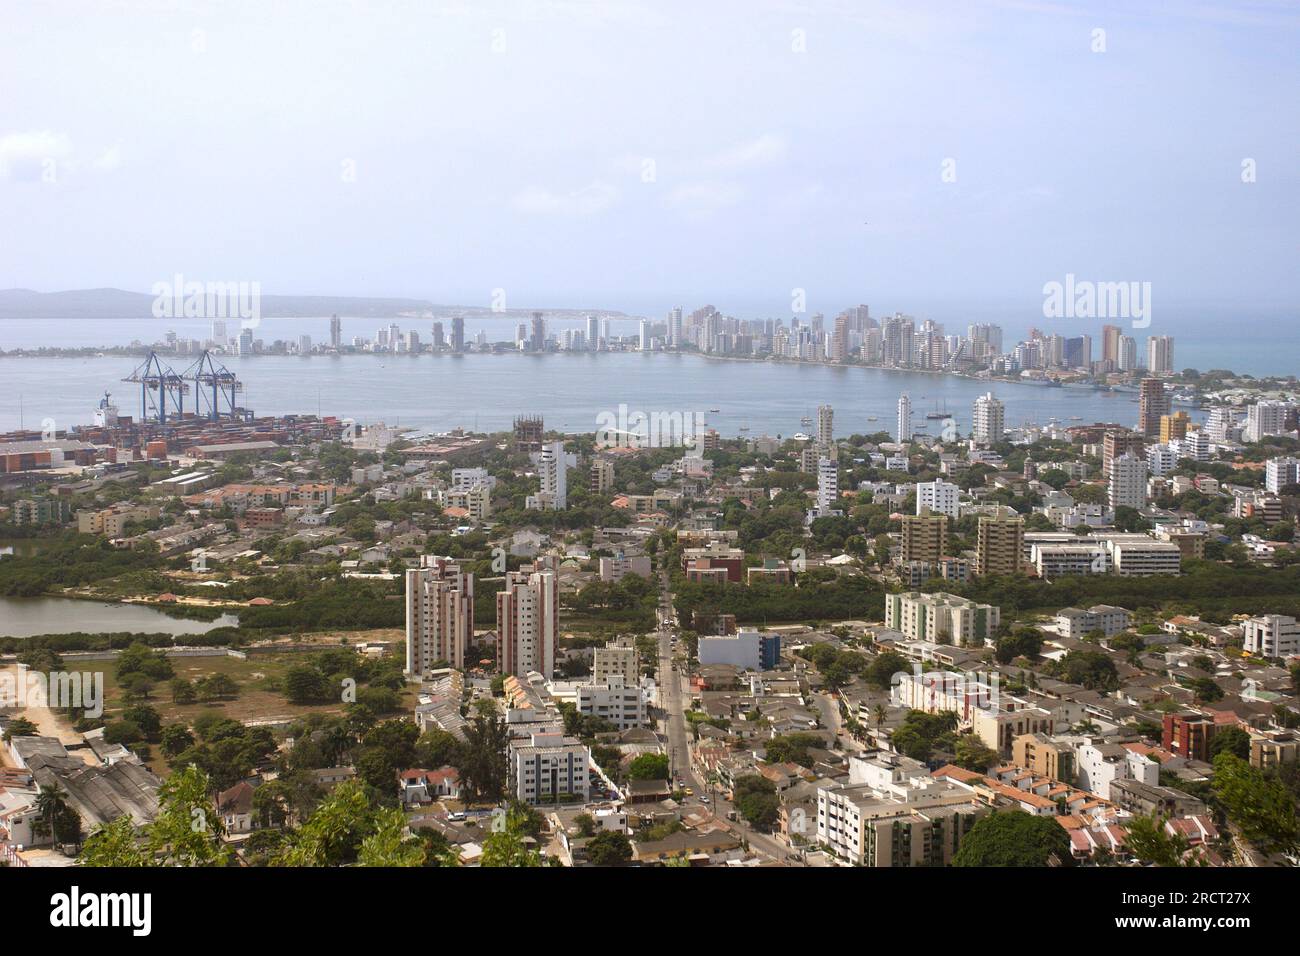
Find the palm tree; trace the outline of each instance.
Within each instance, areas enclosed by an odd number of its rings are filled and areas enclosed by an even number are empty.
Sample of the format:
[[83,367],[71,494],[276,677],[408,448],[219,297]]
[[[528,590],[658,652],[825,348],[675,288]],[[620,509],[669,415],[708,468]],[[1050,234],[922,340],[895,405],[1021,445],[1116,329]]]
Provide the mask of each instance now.
[[888,714],[886,707],[882,704],[876,704],[873,710],[873,715],[875,718],[877,730],[878,732],[887,718]]
[[67,794],[57,782],[51,785],[41,785],[35,803],[39,820],[35,828],[40,835],[49,834],[53,843],[59,844],[59,822],[72,810],[66,800]]

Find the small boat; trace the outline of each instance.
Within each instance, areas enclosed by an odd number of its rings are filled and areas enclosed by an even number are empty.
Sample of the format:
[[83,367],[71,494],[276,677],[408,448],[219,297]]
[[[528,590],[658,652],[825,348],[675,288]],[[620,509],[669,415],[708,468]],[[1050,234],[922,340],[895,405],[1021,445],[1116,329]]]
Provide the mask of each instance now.
[[874,422],[878,420],[878,416],[868,416],[867,419],[868,422]]
[[720,413],[720,409],[716,408],[710,408],[708,411],[711,413]]
[[747,424],[743,424],[739,427],[739,431],[746,432],[749,430],[749,426]]

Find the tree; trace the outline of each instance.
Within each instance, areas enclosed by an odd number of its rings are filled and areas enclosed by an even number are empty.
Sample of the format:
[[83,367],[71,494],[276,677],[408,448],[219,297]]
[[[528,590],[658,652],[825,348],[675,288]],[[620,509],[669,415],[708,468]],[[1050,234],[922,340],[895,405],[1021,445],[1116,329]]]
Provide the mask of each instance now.
[[89,867],[138,868],[152,865],[150,858],[138,841],[131,815],[124,815],[111,822],[97,826],[87,838],[78,857],[79,865]]
[[1250,735],[1246,731],[1234,726],[1228,726],[1218,730],[1211,739],[1209,750],[1212,759],[1220,753],[1227,752],[1243,760],[1248,760],[1250,755],[1251,741]]
[[1297,822],[1295,800],[1280,779],[1268,776],[1245,761],[1227,752],[1221,752],[1214,759],[1214,775],[1211,782],[1213,791],[1223,805],[1231,822],[1239,828],[1246,839],[1267,852],[1288,852],[1300,845],[1300,826]]
[[1012,634],[999,638],[996,643],[995,655],[998,662],[1004,664],[1009,663],[1017,657],[1037,657],[1041,651],[1043,640],[1042,634],[1038,629],[1031,627],[1018,627]]
[[953,866],[970,867],[994,866],[999,867],[1042,867],[1054,862],[1059,865],[1071,865],[1069,836],[1053,817],[1042,817],[1018,811],[997,811],[979,820],[964,837],[953,860]]
[[489,717],[479,713],[466,725],[458,770],[461,786],[466,795],[466,802],[497,801],[504,793],[507,779],[507,763],[508,729],[501,717]]
[[901,672],[910,673],[912,669],[910,662],[899,653],[892,651],[886,651],[875,656],[864,672],[863,676],[867,683],[879,689],[888,689],[892,687],[894,675]]
[[575,816],[573,822],[577,829],[578,836],[585,838],[594,836],[596,832],[596,827],[594,818],[589,813],[582,813]]
[[170,724],[163,728],[159,735],[162,751],[165,757],[171,758],[194,745],[194,736],[184,724]]
[[596,866],[616,866],[630,861],[633,855],[631,843],[624,833],[606,830],[593,837],[586,845],[586,853],[589,861]]
[[1135,816],[1126,821],[1124,847],[1144,864],[1160,867],[1180,867],[1189,865],[1189,856],[1190,842],[1180,834],[1171,833],[1166,829],[1165,819],[1157,816]]
[[179,866],[223,866],[228,861],[230,852],[221,839],[225,829],[219,817],[213,812],[211,803],[212,789],[209,776],[196,766],[188,766],[167,778],[159,789],[159,812],[147,829],[147,846],[160,865]]
[[40,836],[50,836],[53,843],[77,843],[81,841],[82,823],[80,814],[66,802],[67,793],[56,783],[52,785],[40,785],[35,805],[37,817],[33,824],[33,830]]
[[770,832],[778,820],[780,805],[774,783],[758,775],[748,775],[737,778],[734,785],[734,803],[737,809],[749,824],[761,832]]
[[1207,703],[1223,699],[1224,692],[1215,681],[1207,677],[1198,677],[1191,681],[1188,686],[1193,690],[1196,701],[1200,703]]
[[340,866],[356,862],[363,842],[377,829],[378,820],[370,805],[361,782],[352,780],[339,784],[317,808],[299,829],[290,833],[286,845],[275,858],[276,865],[313,867]]
[[957,740],[955,750],[956,764],[964,769],[979,773],[985,773],[990,767],[1000,763],[1000,754],[988,747],[977,737],[972,734],[962,734]]
[[482,841],[481,867],[540,867],[546,865],[539,851],[530,848],[524,841],[528,836],[526,819],[513,809],[504,813],[504,825],[497,825],[495,821],[501,817],[494,817],[493,831]]
[[668,780],[670,771],[668,754],[646,753],[638,756],[631,761],[627,769],[627,778],[633,780]]
[[363,839],[358,854],[358,865],[365,867],[420,867],[426,864],[427,850],[423,840],[418,837],[403,835],[406,825],[403,813],[397,809],[385,809],[378,812],[373,832]]
[[13,737],[32,736],[39,734],[39,730],[36,724],[24,717],[19,716],[12,719],[6,726],[2,739],[7,743],[11,741]]

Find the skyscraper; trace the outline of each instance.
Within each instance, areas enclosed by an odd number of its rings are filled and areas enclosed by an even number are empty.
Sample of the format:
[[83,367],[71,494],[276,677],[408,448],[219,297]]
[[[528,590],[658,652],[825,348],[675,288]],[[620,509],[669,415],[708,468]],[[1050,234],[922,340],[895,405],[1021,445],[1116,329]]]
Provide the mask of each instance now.
[[1141,380],[1139,395],[1139,417],[1137,430],[1148,438],[1158,438],[1160,434],[1160,422],[1162,417],[1170,413],[1171,403],[1163,381],[1157,378],[1148,377]]
[[1108,502],[1111,510],[1122,506],[1138,509],[1145,507],[1146,502],[1147,463],[1141,458],[1127,453],[1117,457],[1111,461],[1108,476]]
[[554,557],[546,557],[525,569],[506,573],[505,588],[496,595],[496,626],[498,637],[498,669],[501,674],[525,677],[532,670],[549,680],[553,676],[558,632],[558,592]]
[[912,409],[909,395],[905,393],[898,398],[896,435],[899,443],[911,442],[914,434],[912,422]]
[[1102,361],[1112,363],[1112,368],[1118,368],[1120,347],[1120,340],[1122,333],[1120,327],[1112,325],[1103,325],[1102,330]]
[[406,596],[406,672],[414,676],[423,676],[439,663],[458,669],[464,668],[466,650],[472,641],[474,630],[474,575],[461,571],[457,563],[448,558],[426,555],[421,557],[419,569],[408,569],[405,574]]
[[451,340],[451,347],[453,352],[459,353],[464,351],[465,337],[465,331],[464,318],[460,316],[454,316],[451,321],[452,325]]
[[1150,375],[1167,375],[1173,373],[1173,351],[1174,341],[1172,336],[1152,336],[1147,339],[1148,353],[1147,364]]
[[539,352],[545,351],[546,345],[546,331],[544,315],[541,311],[534,311],[532,315],[530,345],[530,351]]
[[816,439],[819,446],[828,447],[833,443],[833,408],[829,405],[818,406],[817,415],[817,432]]
[[992,444],[1002,441],[1005,434],[1005,406],[990,392],[976,399],[973,409],[972,438],[975,442],[982,444]]
[[652,339],[651,332],[651,322],[647,319],[641,319],[639,325],[639,349],[642,351],[650,351]]
[[337,314],[332,314],[330,321],[330,340],[331,348],[338,349],[341,344],[341,320]]
[[586,322],[586,347],[588,351],[598,351],[600,348],[600,341],[599,318],[595,315],[588,315]]
[[539,494],[527,498],[527,507],[545,510],[567,510],[567,467],[563,441],[544,444],[537,456],[537,465],[540,482]]
[[974,570],[976,574],[1012,575],[1020,573],[1023,559],[1022,555],[1024,532],[1024,519],[1013,513],[997,516],[981,516],[978,521],[976,556]]
[[838,465],[835,460],[828,458],[820,458],[818,462],[818,470],[817,511],[819,516],[826,516],[833,513],[833,506],[838,498]]
[[682,335],[683,329],[682,307],[678,306],[671,311],[669,318],[669,346],[673,348],[680,348],[683,343]]

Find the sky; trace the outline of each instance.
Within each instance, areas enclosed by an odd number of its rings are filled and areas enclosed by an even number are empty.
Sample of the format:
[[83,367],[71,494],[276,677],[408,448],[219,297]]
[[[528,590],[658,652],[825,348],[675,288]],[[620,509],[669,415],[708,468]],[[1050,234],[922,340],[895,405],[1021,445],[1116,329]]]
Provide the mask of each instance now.
[[1289,309],[1300,299],[1300,5],[1293,2],[831,2],[465,2],[79,2],[31,4],[0,0],[0,286],[49,291],[110,286],[146,292],[159,280],[260,281],[263,293],[424,297],[437,303],[490,305],[495,289],[508,307],[608,308],[653,315],[709,302],[736,315],[789,315],[795,289],[813,312],[868,302],[874,312],[1039,310],[1047,281],[1150,281],[1154,308]]

